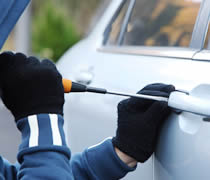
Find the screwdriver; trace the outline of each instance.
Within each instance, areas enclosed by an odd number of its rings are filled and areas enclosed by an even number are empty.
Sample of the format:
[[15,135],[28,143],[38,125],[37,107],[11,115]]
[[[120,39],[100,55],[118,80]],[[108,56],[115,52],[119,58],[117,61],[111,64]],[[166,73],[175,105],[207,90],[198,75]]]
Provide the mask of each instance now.
[[163,101],[168,102],[168,98],[159,96],[155,96],[139,94],[135,94],[120,92],[107,91],[107,90],[102,88],[98,88],[87,86],[83,84],[72,82],[71,80],[67,79],[62,79],[63,87],[64,87],[64,91],[65,93],[76,92],[88,92],[92,93],[107,94],[123,96],[138,98],[148,99],[158,101]]
[[[64,91],[65,93],[76,92],[86,92],[104,94],[110,94],[115,95],[132,97],[136,98],[140,98],[158,101],[162,101],[167,102],[168,106],[172,108],[172,110],[178,114],[179,114],[183,111],[203,116],[208,117],[210,117],[210,114],[209,109],[210,105],[209,101],[201,99],[198,97],[190,95],[189,92],[187,92],[183,90],[177,90],[171,93],[169,97],[170,98],[160,96],[156,96],[139,94],[133,94],[121,92],[112,92],[102,88],[98,88],[87,86],[79,83],[71,82],[73,81],[66,79],[62,79],[63,83]],[[197,89],[199,88],[203,91],[203,86],[198,86]],[[205,121],[207,121],[206,118]]]

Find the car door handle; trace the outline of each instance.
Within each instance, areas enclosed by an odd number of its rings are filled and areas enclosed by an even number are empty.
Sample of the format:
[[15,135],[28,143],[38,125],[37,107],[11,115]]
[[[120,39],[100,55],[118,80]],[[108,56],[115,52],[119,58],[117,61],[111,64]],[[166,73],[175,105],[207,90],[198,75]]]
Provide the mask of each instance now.
[[183,93],[184,92],[175,91],[171,93],[168,101],[168,105],[171,107],[179,110],[188,112],[200,115],[207,117],[210,117],[210,85],[203,84],[203,85],[198,86],[192,90],[189,94]]
[[93,73],[91,71],[87,70],[82,70],[76,74],[75,76],[75,80],[77,83],[86,84],[84,85],[89,85],[92,81],[93,77]]

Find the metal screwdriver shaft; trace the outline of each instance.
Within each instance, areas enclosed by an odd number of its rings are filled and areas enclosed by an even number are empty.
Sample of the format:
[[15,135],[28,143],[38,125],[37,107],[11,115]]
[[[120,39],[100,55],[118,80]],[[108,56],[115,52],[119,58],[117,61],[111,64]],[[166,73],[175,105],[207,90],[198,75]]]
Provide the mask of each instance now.
[[114,95],[125,96],[137,98],[150,99],[148,100],[163,101],[168,102],[168,98],[164,97],[156,96],[147,95],[139,94],[122,93],[123,92],[108,92],[108,90],[106,94],[110,94]]
[[81,84],[73,82],[70,80],[63,79],[63,84],[65,93],[74,92],[88,92],[92,93],[107,94],[122,96],[138,98],[149,99],[149,100],[162,101],[168,102],[168,98],[164,97],[156,96],[147,95],[139,94],[135,94],[120,92],[107,91],[106,89],[100,88],[91,87]]

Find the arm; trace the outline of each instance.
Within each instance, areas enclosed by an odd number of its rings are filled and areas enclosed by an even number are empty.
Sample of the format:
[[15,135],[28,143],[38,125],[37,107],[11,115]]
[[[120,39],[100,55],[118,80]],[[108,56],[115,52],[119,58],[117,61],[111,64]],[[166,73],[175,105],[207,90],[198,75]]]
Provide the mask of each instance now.
[[[0,55],[0,68],[2,68],[0,72],[0,83],[3,93],[2,99],[4,103],[14,116],[18,128],[22,134],[22,142],[19,148],[18,159],[20,166],[18,173],[18,179],[72,179],[72,172],[76,179],[86,179],[90,177],[94,179],[102,179],[106,177],[116,178],[124,176],[128,172],[135,169],[129,167],[119,159],[110,140],[98,146],[86,150],[79,156],[75,156],[71,162],[71,168],[69,163],[70,155],[69,149],[66,146],[63,129],[63,116],[64,93],[62,82],[62,78],[53,63],[47,60],[41,62],[34,57],[27,58],[26,56],[20,53],[15,54],[11,53],[4,53]],[[112,168],[109,173],[105,171],[111,164]],[[106,158],[102,155],[106,153]]]
[[63,130],[63,119],[61,115],[53,114],[39,114],[35,115],[29,116],[18,121],[17,125],[22,134],[22,142],[19,148],[18,159],[20,166],[18,173],[18,179],[51,179],[73,179],[70,170],[69,159],[70,161],[70,151],[66,145],[65,138]]
[[[170,113],[170,109],[165,102],[155,102],[150,100],[138,99],[134,98],[130,98],[120,102],[118,105],[118,126],[116,136],[112,139],[107,140],[102,143],[98,145],[88,149],[83,153],[79,155],[75,156],[71,162],[72,169],[74,174],[82,174],[86,177],[93,179],[119,179],[125,176],[129,172],[134,171],[138,162],[144,163],[151,156],[154,151],[159,128],[160,128],[163,121],[167,118]],[[168,97],[171,92],[176,89],[171,85],[157,84],[153,84],[145,87],[138,93]]]
[[[150,100],[138,99],[134,98],[130,98],[120,102],[118,105],[118,126],[116,136],[112,139],[107,140],[102,143],[98,145],[88,149],[83,153],[74,157],[71,163],[72,168],[74,173],[84,174],[84,177],[87,177],[91,179],[119,179],[125,176],[129,172],[133,171],[136,167],[138,162],[144,163],[152,154],[154,151],[159,129],[164,121],[170,113],[170,109],[165,102],[155,102]],[[157,84],[153,84],[147,86],[137,93],[160,96],[168,97],[171,92],[176,89],[171,85]]]
[[[116,135],[112,140],[113,146],[122,152],[117,153],[128,163],[135,164],[135,160],[139,162],[143,163],[148,160],[153,153],[157,142],[159,131],[164,121],[170,114],[171,110],[166,102],[149,100],[145,99],[135,98],[130,98],[122,101],[118,104],[118,126],[117,130]],[[173,85],[169,85],[158,83],[148,85],[138,92],[139,94],[152,95],[154,96],[169,97],[170,93],[176,89]],[[130,157],[126,157],[126,155]]]
[[[12,165],[6,160],[0,157],[0,179],[6,179],[10,180],[21,179],[38,179],[42,178],[47,179],[73,179],[70,169],[69,161],[70,157],[70,151],[66,145],[65,138],[63,130],[63,119],[61,115],[51,114],[41,114],[37,115],[31,116],[19,120],[17,124],[18,128],[22,133],[22,142],[19,148],[18,159],[21,164]],[[35,128],[29,128],[33,125],[37,124],[38,134],[35,133]],[[56,134],[57,138],[52,136]],[[37,142],[37,144],[33,143]]]
[[0,158],[0,179],[14,180],[18,178],[17,177],[18,166],[19,168],[18,164],[14,165],[13,165],[7,161],[8,160],[2,158],[1,156]]
[[34,57],[27,58],[26,56],[20,53],[15,54],[11,53],[4,53],[0,54],[0,84],[2,91],[2,99],[7,108],[11,111],[14,116],[18,128],[22,134],[22,142],[19,148],[18,158],[19,164],[19,170],[17,173],[18,179],[72,179],[69,163],[70,156],[70,152],[66,145],[63,129],[63,116],[64,92],[62,84],[62,78],[54,64],[47,60],[40,61]]
[[73,174],[76,179],[84,180],[89,179],[100,180],[104,180],[111,179],[115,180],[123,178],[127,173],[135,170],[137,166],[131,167],[130,167],[119,158],[115,151],[115,148],[113,147],[111,138],[109,138],[104,141],[98,144],[87,149],[82,153],[79,153],[73,156],[70,162]]

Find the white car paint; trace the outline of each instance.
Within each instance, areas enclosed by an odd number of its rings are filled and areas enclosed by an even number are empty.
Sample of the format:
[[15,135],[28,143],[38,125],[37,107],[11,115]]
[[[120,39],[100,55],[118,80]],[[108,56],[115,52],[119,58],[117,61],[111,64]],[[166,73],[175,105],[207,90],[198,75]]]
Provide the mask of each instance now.
[[[89,74],[87,79],[92,82],[89,84],[92,86],[105,88],[109,90],[134,93],[148,84],[159,82],[175,85],[177,89],[182,89],[199,98],[205,98],[210,101],[210,96],[204,96],[202,92],[195,92],[194,88],[203,84],[210,84],[210,63],[206,61],[197,61],[192,58],[183,58],[154,56],[135,54],[111,52],[107,52],[99,49],[103,49],[103,34],[113,15],[121,3],[121,0],[114,0],[94,30],[90,35],[64,54],[57,65],[63,76],[72,80],[85,79],[81,73]],[[143,164],[139,164],[137,170],[124,178],[130,180],[186,180],[210,179],[209,169],[210,165],[210,123],[207,121],[203,121],[204,116],[193,114],[195,113],[183,112],[179,114],[174,112],[165,123],[161,131],[156,151],[153,157]],[[98,143],[107,137],[114,136],[117,125],[117,112],[116,108],[119,101],[124,98],[118,96],[84,93],[72,94],[65,95],[66,101],[64,114],[65,120],[65,129],[69,145],[73,153],[80,151],[87,147]]]

